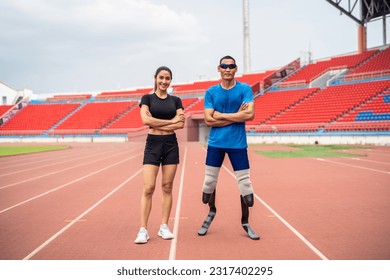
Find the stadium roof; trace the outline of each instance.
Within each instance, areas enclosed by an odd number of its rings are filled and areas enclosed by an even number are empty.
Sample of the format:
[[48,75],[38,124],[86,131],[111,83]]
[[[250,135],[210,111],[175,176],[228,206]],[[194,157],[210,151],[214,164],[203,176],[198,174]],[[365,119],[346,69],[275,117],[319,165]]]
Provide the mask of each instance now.
[[367,23],[380,17],[385,17],[390,14],[390,0],[330,0],[325,0],[329,3],[358,23],[358,24],[363,25]]

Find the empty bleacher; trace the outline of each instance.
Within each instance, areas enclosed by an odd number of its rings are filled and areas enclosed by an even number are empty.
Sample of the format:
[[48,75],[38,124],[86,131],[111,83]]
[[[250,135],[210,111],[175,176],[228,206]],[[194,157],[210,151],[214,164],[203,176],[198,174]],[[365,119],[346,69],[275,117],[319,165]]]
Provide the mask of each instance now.
[[383,131],[390,130],[390,91],[384,91],[365,103],[350,112],[344,116],[336,122],[330,124],[325,127],[325,131],[329,132],[333,132],[358,131]]
[[14,106],[12,105],[0,105],[0,117],[7,112]]
[[327,71],[339,69],[353,69],[368,59],[372,56],[379,52],[378,50],[371,50],[358,54],[344,56],[334,57],[329,59],[315,62],[303,67],[298,71],[287,78],[280,85],[285,87],[299,85],[306,85],[315,79],[327,72]]
[[128,102],[103,102],[87,103],[76,112],[66,119],[60,124],[55,128],[53,129],[52,134],[73,134],[78,133],[89,134],[93,134],[108,125],[122,114],[134,107],[139,103],[134,101],[130,101]]
[[182,95],[200,94],[204,94],[207,89],[211,86],[219,83],[219,80],[213,80],[209,81],[198,81],[193,83],[183,84],[178,84],[173,86],[174,92],[175,95],[184,96]]
[[[253,89],[255,100],[255,119],[246,122],[247,131],[251,133],[271,134],[278,133],[299,133],[390,132],[390,48],[374,49],[358,54],[339,56],[315,62],[300,68],[299,65],[289,72],[286,78],[280,82],[275,78],[280,72],[272,70],[235,76],[238,81],[248,83]],[[143,125],[140,115],[139,101],[143,95],[152,92],[154,88],[140,88],[132,90],[105,91],[96,95],[86,94],[58,94],[46,99],[41,105],[32,101],[12,114],[8,114],[4,124],[0,123],[0,135],[90,135],[125,134],[136,132],[141,134],[148,128]],[[193,117],[194,121],[201,121],[204,108],[204,94],[209,87],[221,81],[216,79],[172,85],[173,93],[182,99],[186,117]],[[348,70],[344,77],[340,76],[331,85],[321,82],[331,76],[321,76],[331,69],[344,69]],[[0,106],[0,114],[7,112],[12,106]],[[312,81],[320,77],[321,83],[313,87]]]
[[138,89],[132,90],[114,91],[110,91],[102,92],[100,94],[96,95],[95,99],[97,100],[126,99],[130,99],[139,98],[143,95],[149,93],[154,89],[151,88],[142,88]]
[[194,105],[189,106],[187,110],[186,111],[186,112],[191,113],[199,113],[199,112],[203,113],[204,107],[204,99],[202,98],[197,101],[192,104]]
[[241,76],[237,76],[236,79],[238,81],[246,83],[250,85],[250,86],[254,86],[257,83],[259,83],[261,87],[264,85],[264,80],[269,77],[275,73],[275,70],[269,70],[260,73],[256,73],[244,74]]
[[46,98],[46,101],[51,102],[56,102],[67,101],[65,102],[72,101],[81,101],[90,99],[92,96],[92,94],[65,94],[63,95],[55,95],[52,97],[50,97]]
[[363,104],[382,92],[390,86],[390,81],[376,81],[374,82],[370,82],[332,86],[326,88],[320,91],[303,102],[298,104],[287,111],[270,120],[267,124],[272,125],[306,124],[313,124],[320,128],[325,124],[332,122],[337,120],[358,106]]
[[390,75],[390,47],[376,53],[374,56],[362,65],[351,71],[345,76],[345,80],[347,81],[365,78],[374,77],[379,77],[386,76]]
[[[137,102],[137,106],[134,107],[129,111],[122,116],[118,118],[109,125],[100,131],[100,133],[105,134],[116,134],[129,133],[141,130],[146,128],[143,123],[140,114],[140,108]],[[183,98],[182,103],[185,110],[194,103],[198,101],[198,98]]]
[[31,104],[27,106],[21,110],[14,116],[0,127],[0,135],[38,135],[44,133],[61,120],[81,105],[77,103],[68,104],[64,103],[62,104]]
[[141,130],[145,127],[142,121],[140,114],[140,108],[139,106],[135,106],[135,107],[109,125],[100,132],[103,134],[114,134],[129,133],[135,131]]
[[255,118],[251,121],[246,122],[247,127],[250,128],[250,127],[262,124],[284,111],[292,107],[297,103],[302,101],[310,95],[314,94],[320,88],[307,88],[303,89],[289,90],[275,91],[271,91],[267,92],[263,95],[256,98],[255,101]]

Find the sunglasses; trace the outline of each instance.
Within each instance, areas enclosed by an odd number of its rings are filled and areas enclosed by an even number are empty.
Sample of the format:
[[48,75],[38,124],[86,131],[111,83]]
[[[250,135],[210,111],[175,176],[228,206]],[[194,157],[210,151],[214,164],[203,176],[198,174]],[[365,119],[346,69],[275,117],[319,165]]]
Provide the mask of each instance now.
[[228,69],[226,68],[233,69],[234,69],[238,66],[235,64],[220,64],[219,67],[221,67],[223,69]]

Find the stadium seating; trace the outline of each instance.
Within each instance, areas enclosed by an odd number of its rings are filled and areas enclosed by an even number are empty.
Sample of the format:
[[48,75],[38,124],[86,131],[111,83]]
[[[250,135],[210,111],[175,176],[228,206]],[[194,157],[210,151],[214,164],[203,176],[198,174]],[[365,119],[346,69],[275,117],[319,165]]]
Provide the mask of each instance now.
[[53,130],[52,133],[59,134],[74,134],[76,130],[80,129],[84,134],[92,134],[103,128],[108,125],[122,114],[136,106],[137,106],[138,102],[134,101],[128,102],[103,102],[87,103],[76,112],[66,119]]
[[295,84],[305,85],[317,78],[323,74],[330,70],[341,69],[352,69],[356,67],[368,59],[372,56],[379,52],[378,50],[371,50],[358,54],[335,57],[329,59],[316,62],[308,65],[302,68],[298,71],[283,81],[281,84],[285,86],[291,84]]
[[92,97],[92,94],[76,94],[74,95],[67,94],[63,95],[55,95],[52,97],[48,97],[46,100],[46,101],[51,102],[68,101],[72,101],[77,100],[75,101],[87,100]]
[[246,123],[248,127],[259,125],[264,123],[282,112],[291,108],[297,103],[302,101],[309,96],[315,93],[320,88],[307,88],[305,89],[290,90],[278,91],[271,91],[267,92],[263,95],[256,98],[255,101],[255,117],[253,120]]
[[[373,49],[362,53],[334,57],[309,64],[295,71],[296,67],[290,73],[295,72],[280,83],[273,77],[280,72],[272,70],[235,76],[237,80],[251,85],[255,99],[255,118],[245,123],[248,132],[265,134],[284,133],[311,133],[390,132],[390,47],[378,49]],[[45,100],[43,104],[32,102],[8,115],[4,122],[0,124],[0,135],[29,135],[126,134],[145,130],[147,127],[143,125],[140,115],[139,101],[143,95],[152,92],[154,88],[139,88],[134,90],[106,91],[94,95],[87,93],[53,95]],[[207,88],[220,82],[216,79],[172,85],[173,94],[181,97],[186,118],[194,114],[194,121],[201,120],[201,115],[204,111],[204,95]],[[310,87],[310,82],[332,69],[348,69],[348,73],[329,86],[325,83],[321,83],[321,87]],[[4,106],[0,107],[0,116],[8,111],[12,106]],[[263,86],[266,80],[267,87]]]
[[198,98],[181,98],[183,107],[184,107],[184,108],[185,113],[190,106],[191,106],[199,100]]
[[305,124],[317,124],[317,128],[321,128],[324,124],[336,121],[344,115],[378,95],[390,86],[390,81],[378,81],[374,82],[370,82],[330,86],[320,91],[303,102],[298,104],[267,122],[268,125]]
[[350,74],[373,72],[385,70],[389,70],[390,68],[390,48],[386,48],[371,59],[369,60],[361,66],[356,69],[355,70],[350,72]]
[[41,134],[48,130],[57,123],[64,118],[73,111],[80,106],[80,103],[73,103],[71,104],[30,104],[24,108],[8,121],[1,126],[0,127],[0,135],[7,135],[30,134],[34,135]]
[[103,134],[113,134],[128,133],[130,132],[144,129],[145,127],[140,116],[140,107],[136,106],[128,112],[121,117],[115,120],[113,123],[109,125],[105,128],[101,130],[102,135]]
[[204,109],[204,99],[202,99],[204,98],[200,99],[192,104],[192,106],[189,106],[186,111],[186,112],[193,113],[199,113],[199,112],[203,113]]
[[99,100],[104,99],[102,100],[115,99],[134,98],[139,98],[143,95],[149,93],[154,89],[151,88],[143,88],[139,89],[132,90],[118,91],[113,91],[103,92],[97,95],[96,95],[95,99]]
[[264,80],[269,77],[276,72],[274,71],[276,70],[269,70],[267,71],[266,71],[259,73],[243,74],[242,76],[238,76],[237,75],[236,80],[249,84],[251,86],[255,85],[256,83],[260,83],[260,87],[264,85]]
[[[120,117],[113,122],[105,128],[99,132],[103,134],[108,134],[113,133],[111,134],[129,133],[134,131],[138,131],[146,128],[144,125],[140,116],[140,108],[137,103],[137,106]],[[183,98],[182,101],[183,106],[185,109],[198,100],[197,98]]]
[[13,105],[0,105],[0,117],[13,107]]
[[386,91],[373,98],[347,114],[340,119],[338,121],[328,125],[325,127],[325,131],[329,132],[342,131],[349,131],[353,130],[362,131],[382,131],[389,127],[390,121],[390,92]]
[[175,85],[173,86],[174,92],[175,95],[179,95],[179,96],[191,94],[196,94],[200,93],[204,94],[207,89],[211,86],[219,83],[219,80],[212,80],[210,81],[200,81],[192,83]]

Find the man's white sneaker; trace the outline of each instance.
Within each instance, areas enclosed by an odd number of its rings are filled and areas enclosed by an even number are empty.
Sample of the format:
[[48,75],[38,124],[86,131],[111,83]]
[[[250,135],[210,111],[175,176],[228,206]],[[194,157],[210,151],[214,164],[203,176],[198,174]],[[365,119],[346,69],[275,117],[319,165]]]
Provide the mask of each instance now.
[[136,240],[133,242],[137,244],[142,244],[147,243],[148,239],[149,241],[149,236],[147,230],[143,227],[141,227],[137,236]]
[[167,225],[168,224],[162,224],[160,227],[158,234],[158,236],[162,237],[164,239],[173,239],[174,237],[174,236]]

